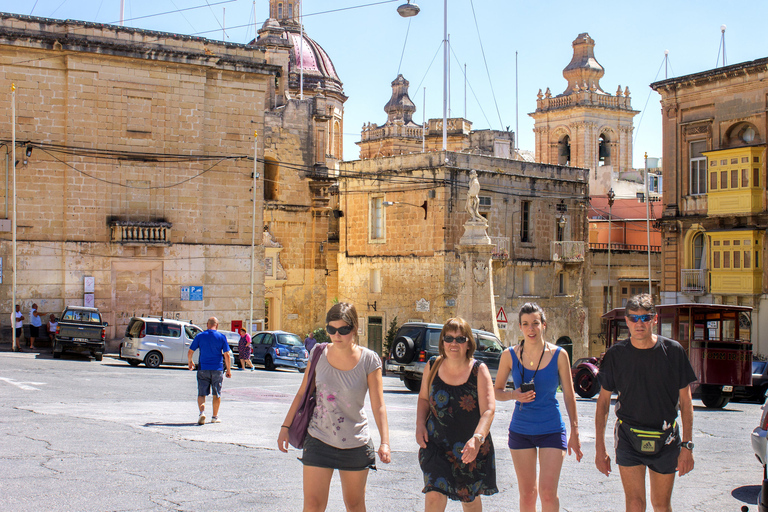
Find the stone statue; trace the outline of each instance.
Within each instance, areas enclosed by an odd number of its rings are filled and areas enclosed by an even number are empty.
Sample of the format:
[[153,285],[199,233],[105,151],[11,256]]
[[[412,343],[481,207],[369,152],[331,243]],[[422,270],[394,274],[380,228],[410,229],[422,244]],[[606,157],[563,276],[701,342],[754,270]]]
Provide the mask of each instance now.
[[476,171],[472,170],[470,174],[469,186],[467,200],[466,209],[470,216],[470,221],[475,221],[484,223],[487,221],[479,214],[479,198],[480,186]]

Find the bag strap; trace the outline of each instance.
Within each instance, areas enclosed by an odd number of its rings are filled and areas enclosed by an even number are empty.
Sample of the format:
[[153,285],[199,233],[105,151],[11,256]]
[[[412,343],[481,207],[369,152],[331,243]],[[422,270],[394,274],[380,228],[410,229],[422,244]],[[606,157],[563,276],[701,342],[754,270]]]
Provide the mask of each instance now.
[[431,386],[437,373],[439,368],[443,361],[443,355],[437,356],[434,362],[430,367],[430,372],[428,378],[428,394]]
[[314,393],[315,387],[315,377],[316,367],[322,354],[325,350],[327,346],[327,343],[321,343],[316,345],[313,349],[314,351],[310,363],[309,375],[308,376],[307,393],[311,394]]

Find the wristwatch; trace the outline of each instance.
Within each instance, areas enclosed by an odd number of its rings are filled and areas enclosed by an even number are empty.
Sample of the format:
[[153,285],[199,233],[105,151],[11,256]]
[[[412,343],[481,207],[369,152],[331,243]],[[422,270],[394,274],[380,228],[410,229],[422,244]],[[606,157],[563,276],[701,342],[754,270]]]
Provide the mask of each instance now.
[[686,442],[682,442],[681,445],[682,448],[685,448],[691,451],[692,451],[694,447],[694,443],[692,441],[688,441]]
[[477,439],[480,445],[481,443],[481,446],[484,442],[485,438],[486,437],[479,433],[475,433],[473,436],[473,438]]

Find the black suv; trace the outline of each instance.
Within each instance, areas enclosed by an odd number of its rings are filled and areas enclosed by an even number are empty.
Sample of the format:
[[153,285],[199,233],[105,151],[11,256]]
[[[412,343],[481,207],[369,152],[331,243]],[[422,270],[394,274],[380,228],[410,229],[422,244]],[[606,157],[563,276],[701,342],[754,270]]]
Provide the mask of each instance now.
[[[431,357],[439,355],[439,337],[443,326],[438,324],[415,322],[408,322],[399,328],[396,337],[390,350],[389,358],[386,362],[386,372],[399,376],[409,390],[413,392],[419,391],[425,366]],[[494,379],[497,372],[501,355],[504,349],[496,336],[490,332],[472,329],[477,345],[474,357],[487,365]]]

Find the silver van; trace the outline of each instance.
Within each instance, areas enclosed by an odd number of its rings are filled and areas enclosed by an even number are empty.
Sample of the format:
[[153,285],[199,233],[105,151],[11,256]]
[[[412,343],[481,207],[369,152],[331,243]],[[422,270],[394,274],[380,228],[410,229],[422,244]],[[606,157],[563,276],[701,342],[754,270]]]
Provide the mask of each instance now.
[[[120,359],[126,360],[131,366],[137,366],[143,362],[147,367],[156,368],[162,364],[173,365],[188,365],[188,351],[195,336],[203,330],[189,322],[158,317],[132,317],[128,325],[120,349]],[[200,351],[196,351],[193,359],[196,365]]]

